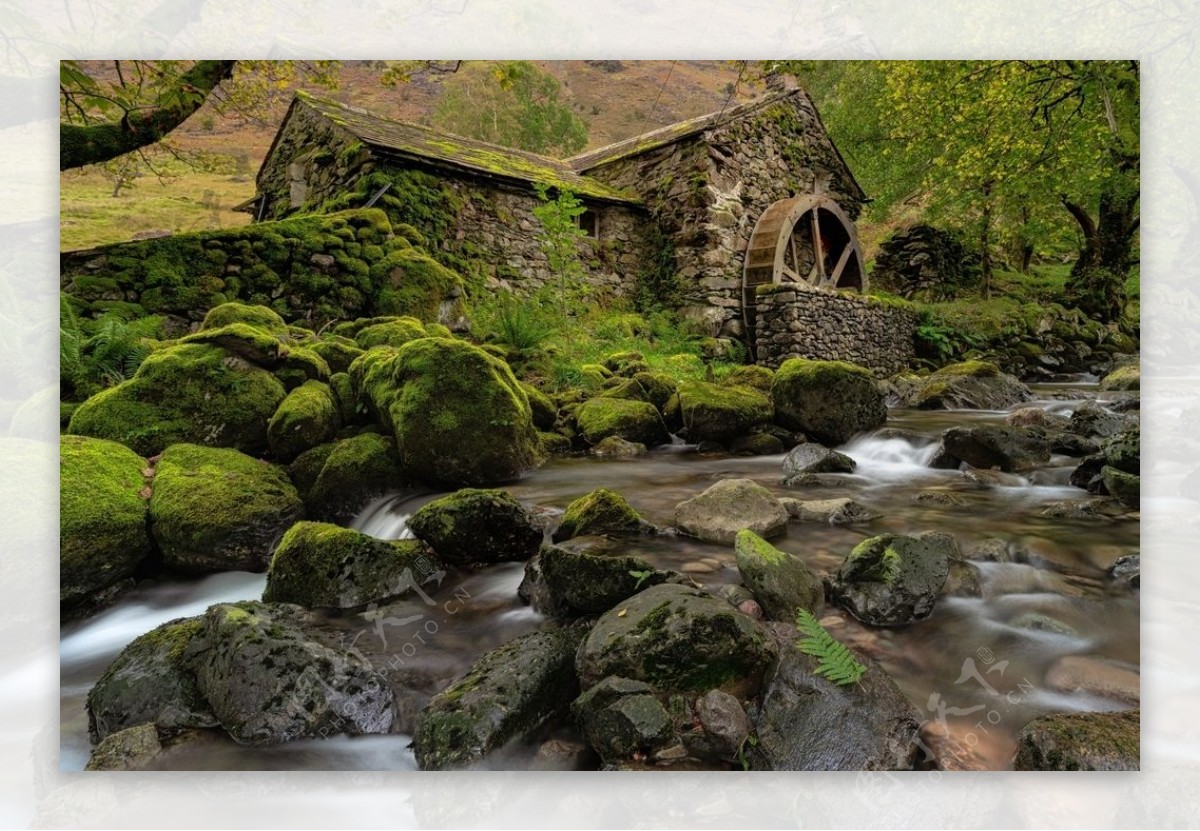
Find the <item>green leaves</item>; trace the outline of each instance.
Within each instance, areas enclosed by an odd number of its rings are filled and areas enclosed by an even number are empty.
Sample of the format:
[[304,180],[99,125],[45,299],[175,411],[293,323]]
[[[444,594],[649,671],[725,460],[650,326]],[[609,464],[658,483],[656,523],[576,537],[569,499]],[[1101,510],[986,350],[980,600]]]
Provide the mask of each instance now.
[[841,643],[833,639],[810,612],[800,608],[797,618],[797,626],[803,636],[797,643],[797,649],[802,653],[816,657],[819,661],[816,673],[839,685],[848,685],[857,683],[867,670],[866,666],[858,662],[850,651]]

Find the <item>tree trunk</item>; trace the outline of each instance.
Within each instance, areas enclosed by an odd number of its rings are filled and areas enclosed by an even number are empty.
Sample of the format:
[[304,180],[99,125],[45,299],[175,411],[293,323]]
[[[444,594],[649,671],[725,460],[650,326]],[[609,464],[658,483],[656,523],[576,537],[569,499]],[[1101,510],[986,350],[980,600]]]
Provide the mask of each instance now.
[[1090,316],[1105,322],[1115,321],[1122,315],[1127,300],[1124,284],[1133,260],[1132,252],[1139,224],[1137,213],[1138,190],[1118,180],[1102,191],[1095,221],[1083,207],[1062,196],[1063,205],[1079,225],[1083,238],[1083,246],[1066,284],[1067,299]]
[[981,289],[984,299],[991,300],[991,288],[992,270],[991,247],[992,206],[990,201],[991,183],[987,182],[983,186],[983,197],[980,236],[980,267]]

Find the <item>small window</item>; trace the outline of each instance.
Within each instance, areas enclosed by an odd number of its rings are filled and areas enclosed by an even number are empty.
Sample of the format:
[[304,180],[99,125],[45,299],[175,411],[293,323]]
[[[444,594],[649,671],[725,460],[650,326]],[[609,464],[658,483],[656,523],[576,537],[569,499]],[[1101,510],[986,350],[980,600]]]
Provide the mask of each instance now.
[[600,236],[600,212],[594,209],[588,208],[578,218],[579,225],[588,237],[598,239]]

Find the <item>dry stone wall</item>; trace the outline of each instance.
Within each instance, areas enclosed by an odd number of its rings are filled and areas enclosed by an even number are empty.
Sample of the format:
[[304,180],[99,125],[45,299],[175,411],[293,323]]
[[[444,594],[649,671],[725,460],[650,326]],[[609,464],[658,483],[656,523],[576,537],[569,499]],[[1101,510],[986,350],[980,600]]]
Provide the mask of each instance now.
[[861,295],[823,290],[797,285],[760,287],[756,298],[755,321],[755,353],[758,364],[774,369],[789,358],[847,361],[869,368],[882,378],[910,368],[916,357],[914,342],[918,321],[916,313],[902,307],[886,304]]

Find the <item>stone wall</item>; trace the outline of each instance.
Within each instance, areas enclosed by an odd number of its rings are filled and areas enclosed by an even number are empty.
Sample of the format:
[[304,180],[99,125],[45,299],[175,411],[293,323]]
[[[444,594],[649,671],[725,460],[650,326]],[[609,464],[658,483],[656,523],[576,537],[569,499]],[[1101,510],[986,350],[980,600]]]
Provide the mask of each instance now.
[[786,359],[795,357],[824,360],[843,360],[869,368],[882,378],[910,367],[916,357],[914,342],[918,321],[916,313],[900,306],[885,304],[867,296],[823,290],[797,285],[760,287],[757,295],[755,333],[755,355],[758,364],[775,369]]
[[742,336],[741,287],[744,252],[758,216],[773,202],[799,194],[821,192],[829,194],[852,219],[861,212],[860,190],[848,176],[810,101],[802,92],[795,92],[743,110],[734,119],[654,149],[638,151],[581,171],[616,187],[632,189],[645,200],[673,248],[684,313],[716,335]]

